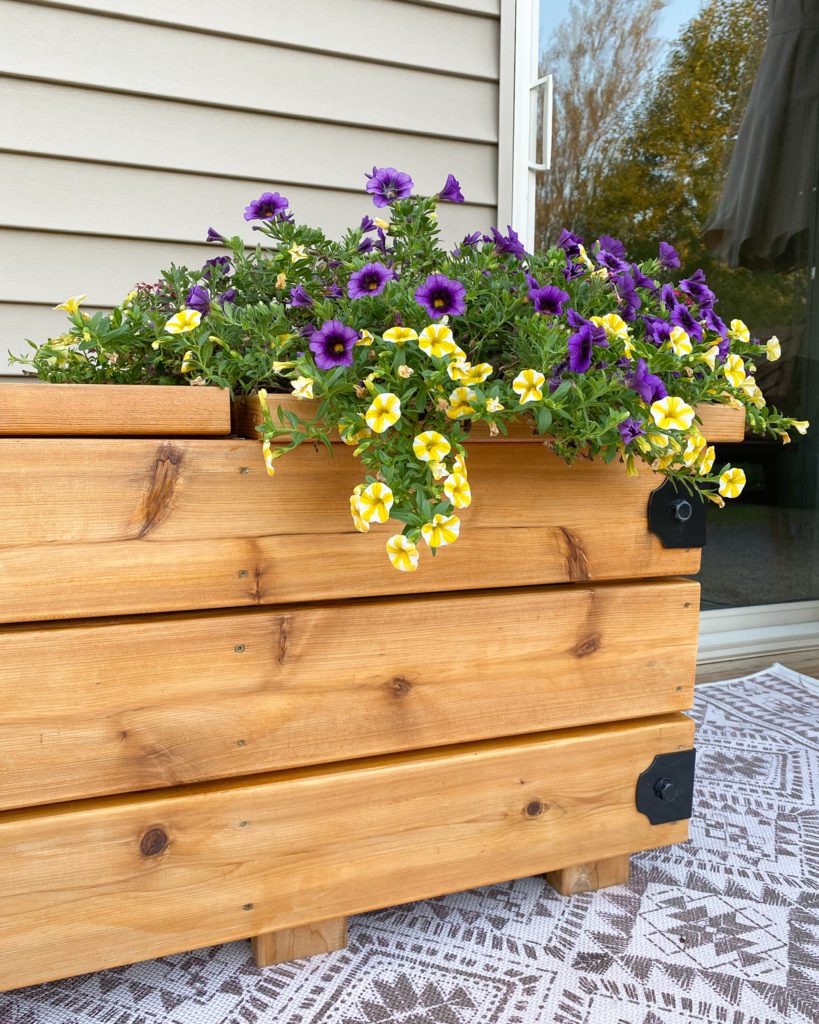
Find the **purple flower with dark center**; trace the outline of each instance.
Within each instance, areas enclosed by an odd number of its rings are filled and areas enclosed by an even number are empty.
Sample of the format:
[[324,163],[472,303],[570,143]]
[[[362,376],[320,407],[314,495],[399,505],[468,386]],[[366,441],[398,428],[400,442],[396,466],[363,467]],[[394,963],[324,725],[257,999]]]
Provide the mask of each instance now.
[[717,343],[718,353],[718,359],[723,362],[728,356],[730,348],[730,342],[728,338],[723,338]]
[[625,246],[620,240],[607,235],[601,235],[598,240],[600,250],[604,250],[610,253],[616,257],[625,260],[626,255]]
[[702,338],[702,328],[699,322],[696,320],[687,307],[681,304],[677,304],[671,308],[670,319],[671,323],[680,327],[688,334],[690,338],[700,341]]
[[677,297],[673,285],[669,284],[662,285],[660,296],[662,301],[666,308],[670,310],[673,306],[677,304]]
[[500,254],[510,254],[521,260],[526,255],[525,248],[520,241],[518,233],[509,225],[507,225],[508,235],[504,236],[496,227],[491,227],[491,236],[484,236],[485,241],[490,242],[494,242],[496,252]]
[[363,238],[358,246],[358,252],[363,254],[369,252],[373,250],[374,246],[373,240],[370,238]]
[[394,272],[377,262],[373,262],[366,265],[351,275],[348,284],[348,296],[352,299],[358,299],[370,296],[376,296],[381,294],[389,281],[394,277]]
[[628,264],[613,253],[607,250],[601,249],[596,256],[597,261],[599,265],[607,269],[610,273],[618,275],[628,272],[629,268]]
[[619,297],[620,313],[623,319],[630,322],[635,320],[637,311],[642,305],[642,301],[636,291],[633,278],[627,273],[623,273],[615,282]]
[[210,295],[207,288],[197,285],[190,288],[185,301],[186,308],[200,312],[201,316],[206,316],[210,311],[211,306]]
[[477,231],[476,232],[466,235],[461,244],[463,246],[475,246],[481,241],[481,232]]
[[324,323],[320,331],[315,331],[312,335],[309,345],[310,349],[313,353],[317,367],[323,370],[329,370],[339,366],[351,366],[353,361],[353,350],[359,334],[353,329],[344,325],[341,321],[333,319]]
[[277,192],[273,193],[265,192],[258,199],[251,201],[244,211],[244,219],[248,221],[253,220],[266,220],[281,219],[288,205],[288,200]]
[[431,318],[447,315],[452,316],[462,315],[465,310],[464,296],[466,291],[465,286],[458,281],[452,280],[441,274],[433,274],[428,276],[425,282],[415,291],[415,301],[426,310]]
[[643,421],[629,417],[618,425],[618,430],[625,446],[641,436],[644,436],[646,432],[643,428]]
[[693,299],[701,308],[707,308],[712,306],[716,298],[715,294],[707,286],[704,273],[702,269],[698,269],[688,278],[681,281],[679,285],[679,290]]
[[559,288],[552,285],[538,287],[535,281],[535,287],[530,289],[528,294],[535,311],[540,314],[553,315],[560,315],[563,310],[563,304],[569,300],[570,296]]
[[212,227],[209,226],[206,239],[207,242],[219,242],[224,241],[224,236],[218,232]]
[[374,166],[372,173],[364,175],[368,178],[365,190],[372,195],[374,206],[381,208],[387,206],[396,200],[406,198],[411,194],[414,183],[410,175],[399,171],[392,167],[378,168]]
[[226,303],[235,303],[237,292],[236,288],[231,287],[217,297],[217,301],[223,308]]
[[644,319],[646,331],[646,339],[656,346],[660,347],[669,341],[672,329],[672,324],[667,321],[660,318],[650,317],[646,316]]
[[292,308],[307,308],[313,305],[313,300],[302,284],[297,284],[290,289],[289,296],[289,302]]
[[662,241],[659,244],[659,258],[660,266],[666,270],[674,269],[680,267],[680,258],[673,246],[666,242]]
[[573,373],[586,373],[591,366],[592,352],[595,334],[593,324],[585,323],[577,332],[570,336],[568,340],[569,368]]
[[453,174],[449,173],[444,186],[438,194],[438,199],[442,201],[454,203],[464,203],[464,197],[461,191],[460,184]]
[[562,273],[567,282],[579,277],[586,273],[586,267],[580,263],[576,263],[571,260],[568,260],[566,266],[562,268]]
[[566,312],[566,320],[571,327],[577,328],[581,327],[588,322],[577,311],[570,307]]
[[338,284],[334,283],[327,286],[324,290],[324,295],[329,298],[343,298],[344,294],[343,289]]
[[650,373],[644,359],[639,358],[634,372],[627,377],[628,386],[637,392],[645,403],[649,405],[658,400],[667,396],[668,392],[662,380],[656,375]]
[[718,334],[724,338],[727,334],[727,327],[720,317],[716,314],[712,308],[709,307],[702,310],[702,318],[707,328]]
[[361,220],[360,226],[360,230],[365,233],[375,230],[376,226],[374,222],[368,215],[364,215]]
[[579,255],[579,247],[582,243],[582,238],[565,228],[563,228],[558,240],[557,245],[565,251],[568,258],[573,259]]
[[642,270],[638,264],[632,262],[631,267],[631,273],[636,287],[638,287],[650,290],[654,290],[656,286],[654,280],[647,276]]
[[218,256],[205,262],[202,271],[202,276],[209,281],[212,277],[221,275],[226,276],[230,274],[232,268],[230,258],[225,256]]

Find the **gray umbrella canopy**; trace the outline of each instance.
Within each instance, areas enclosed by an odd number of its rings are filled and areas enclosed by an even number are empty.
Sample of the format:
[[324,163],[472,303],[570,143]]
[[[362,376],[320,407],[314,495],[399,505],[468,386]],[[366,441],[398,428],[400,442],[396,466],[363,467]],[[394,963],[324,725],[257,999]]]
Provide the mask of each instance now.
[[726,176],[721,197],[705,228],[705,241],[720,259],[732,266],[765,266],[785,269],[797,263],[797,253],[804,249],[817,177],[817,125],[819,121],[819,0],[771,0],[767,41]]

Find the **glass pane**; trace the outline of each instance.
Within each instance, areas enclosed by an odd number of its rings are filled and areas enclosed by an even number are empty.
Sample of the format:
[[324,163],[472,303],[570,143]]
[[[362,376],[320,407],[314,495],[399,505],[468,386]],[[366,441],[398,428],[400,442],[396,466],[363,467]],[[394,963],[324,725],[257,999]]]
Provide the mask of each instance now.
[[721,448],[716,457],[744,467],[749,480],[742,498],[711,514],[701,577],[704,608],[762,604],[819,598],[817,479],[819,461],[819,295],[812,267],[816,261],[817,121],[819,117],[819,0],[771,0],[721,0],[540,0],[539,73],[555,76],[552,169],[538,177],[535,236],[539,245],[553,244],[564,226],[592,241],[603,233],[622,239],[634,260],[656,256],[659,240],[671,241],[682,255],[681,279],[701,267],[720,301],[717,311],[726,322],[740,317],[761,340],[776,334],[782,343],[782,359],[771,364],[762,359],[757,377],[771,404],[817,424],[812,433],[788,446],[759,438]]

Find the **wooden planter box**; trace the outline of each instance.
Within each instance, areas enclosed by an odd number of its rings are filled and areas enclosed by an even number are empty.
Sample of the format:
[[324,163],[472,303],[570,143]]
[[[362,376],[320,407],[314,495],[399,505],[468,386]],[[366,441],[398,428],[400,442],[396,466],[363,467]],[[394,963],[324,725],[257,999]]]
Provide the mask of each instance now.
[[[16,385],[0,386],[0,516],[0,634],[0,990],[251,936],[258,963],[269,963],[341,946],[348,914],[534,873],[546,873],[560,891],[579,891],[625,880],[629,853],[686,839],[690,778],[673,817],[652,825],[653,810],[635,796],[640,774],[664,775],[662,758],[692,748],[693,724],[680,712],[692,705],[699,585],[676,577],[699,570],[699,548],[666,548],[647,526],[647,500],[661,481],[648,471],[627,478],[621,466],[586,461],[569,468],[528,437],[492,443],[476,435],[468,460],[476,505],[462,514],[465,535],[411,576],[394,572],[384,555],[386,528],[362,536],[352,529],[346,498],[362,476],[347,447],[334,444],[334,457],[306,446],[284,459],[274,480],[266,476],[256,441],[232,436],[228,396],[213,389]],[[742,438],[742,416],[721,408],[703,416],[711,441]],[[253,407],[235,412],[233,430],[253,434]]]

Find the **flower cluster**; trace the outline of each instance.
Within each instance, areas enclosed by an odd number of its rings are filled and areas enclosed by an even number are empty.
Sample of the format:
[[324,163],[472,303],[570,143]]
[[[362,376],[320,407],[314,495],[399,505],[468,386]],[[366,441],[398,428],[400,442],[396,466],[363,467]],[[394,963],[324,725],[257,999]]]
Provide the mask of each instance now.
[[[47,380],[219,384],[240,395],[258,392],[264,412],[262,457],[272,476],[282,455],[305,441],[325,441],[337,432],[362,463],[362,480],[350,498],[351,525],[361,533],[393,521],[385,552],[398,571],[415,571],[426,547],[432,552],[459,540],[461,512],[472,504],[466,445],[470,430],[482,420],[491,435],[505,434],[514,419],[525,418],[556,454],[568,462],[580,456],[621,461],[632,476],[639,461],[716,503],[738,496],[746,482],[742,469],[728,465],[714,469],[715,452],[700,432],[695,406],[705,401],[745,408],[750,429],[789,441],[792,430],[804,433],[808,426],[767,407],[754,375],[759,360],[780,358],[778,339],[758,341],[738,317],[725,322],[701,270],[681,280],[665,280],[681,263],[672,245],[662,242],[655,260],[630,262],[621,241],[607,236],[585,241],[568,230],[545,252],[528,253],[514,230],[470,233],[450,252],[439,243],[438,204],[464,202],[460,185],[451,173],[436,196],[419,197],[409,174],[391,167],[372,168],[365,185],[379,216],[366,215],[337,242],[294,221],[286,196],[267,191],[243,211],[263,240],[254,250],[210,227],[207,238],[227,249],[197,269],[171,267],[156,284],[139,284],[111,314],[84,314],[80,295],[61,303],[71,322],[67,333],[36,348],[29,362]],[[306,403],[304,417],[271,406],[271,392],[285,392]]]

